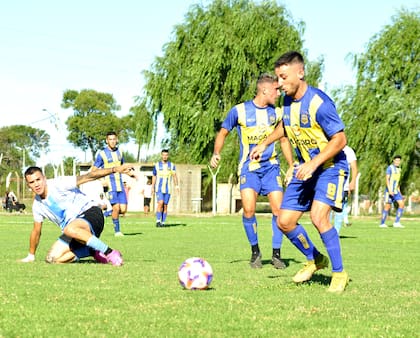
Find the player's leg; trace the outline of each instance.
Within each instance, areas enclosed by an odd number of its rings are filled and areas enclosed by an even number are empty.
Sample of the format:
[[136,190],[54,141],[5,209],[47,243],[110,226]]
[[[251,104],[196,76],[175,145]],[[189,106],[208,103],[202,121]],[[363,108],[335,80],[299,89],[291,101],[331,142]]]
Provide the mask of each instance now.
[[47,263],[56,264],[73,262],[77,258],[75,254],[70,250],[69,244],[72,239],[68,237],[63,235],[56,240],[48,252],[45,260]]
[[156,227],[161,227],[162,215],[164,207],[164,198],[162,193],[158,191],[159,192],[156,192],[157,207],[156,208]]
[[95,251],[99,251],[106,257],[108,261],[117,266],[122,265],[123,262],[119,251],[111,249],[109,246],[99,239],[100,233],[103,229],[104,221],[103,215],[101,209],[98,207],[92,207],[84,213],[83,218],[78,218],[68,224],[63,230],[64,234],[87,246]]
[[163,194],[163,200],[164,198],[163,204],[162,217],[161,226],[165,227],[165,223],[167,218],[168,209],[168,205],[170,200],[171,195],[167,193],[165,194]]
[[391,197],[388,192],[385,192],[384,197],[384,207],[382,213],[380,224],[380,227],[387,227],[385,222],[386,222],[390,209],[391,209],[392,201]]
[[393,226],[399,228],[397,227],[401,228],[404,227],[400,222],[404,209],[404,202],[402,197],[400,193],[398,193],[395,197],[396,200],[398,204],[398,208],[396,214],[396,218],[394,223]]
[[262,268],[261,254],[258,242],[257,221],[255,213],[257,194],[253,189],[249,188],[243,188],[240,192],[242,203],[243,212],[242,219],[244,229],[249,243],[251,247],[251,257],[250,264],[252,268]]

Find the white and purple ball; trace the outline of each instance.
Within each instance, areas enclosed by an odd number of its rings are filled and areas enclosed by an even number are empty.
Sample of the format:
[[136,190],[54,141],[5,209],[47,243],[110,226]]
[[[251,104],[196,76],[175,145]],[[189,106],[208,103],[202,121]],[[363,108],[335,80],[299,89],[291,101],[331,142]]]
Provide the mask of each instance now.
[[213,271],[211,266],[205,259],[196,257],[192,257],[185,260],[181,265],[178,271],[178,278],[180,283],[183,288],[190,290],[204,290],[208,288],[213,278]]

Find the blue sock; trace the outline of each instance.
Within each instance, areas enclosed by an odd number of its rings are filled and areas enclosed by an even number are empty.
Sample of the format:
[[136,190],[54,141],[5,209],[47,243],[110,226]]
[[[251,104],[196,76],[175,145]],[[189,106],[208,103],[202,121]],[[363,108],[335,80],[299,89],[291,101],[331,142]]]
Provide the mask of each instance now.
[[156,212],[156,222],[161,222],[162,214],[162,212],[158,212],[160,211]]
[[290,232],[285,235],[289,238],[289,239],[298,249],[300,251],[304,254],[308,261],[309,260],[313,260],[319,253],[319,252],[309,238],[304,228],[299,224],[297,224],[296,228]]
[[396,217],[395,222],[398,223],[399,223],[401,217],[404,209],[402,208],[398,208],[396,213]]
[[331,261],[332,267],[332,272],[339,272],[343,271],[343,265],[342,260],[340,243],[338,233],[334,227],[329,230],[319,235],[320,236],[325,246]]
[[109,217],[112,213],[112,210],[108,210],[110,211],[105,211],[104,214],[105,217]]
[[113,217],[112,221],[114,225],[114,231],[116,232],[120,232],[120,227],[119,218],[115,219]]
[[242,216],[243,224],[248,240],[251,246],[254,245],[258,244],[257,225],[257,223],[255,215],[250,218],[246,218],[245,216]]
[[381,224],[385,224],[386,220],[388,216],[388,212],[387,210],[383,210],[382,213]]
[[168,214],[164,212],[163,214],[162,212],[162,223],[165,223],[167,215]]
[[87,242],[86,245],[95,250],[104,253],[108,248],[108,246],[98,238],[97,237],[92,235]]
[[275,249],[280,249],[282,244],[283,238],[283,234],[282,232],[277,225],[277,216],[273,215],[272,216],[272,248]]

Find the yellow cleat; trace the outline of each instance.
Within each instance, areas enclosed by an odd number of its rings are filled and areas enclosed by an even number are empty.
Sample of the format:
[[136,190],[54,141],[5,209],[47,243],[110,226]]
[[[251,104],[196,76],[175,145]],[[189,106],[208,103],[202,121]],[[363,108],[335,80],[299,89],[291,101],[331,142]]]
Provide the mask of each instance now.
[[327,268],[329,264],[329,258],[321,254],[320,254],[313,260],[309,260],[301,270],[299,270],[293,278],[294,283],[301,283],[310,280],[314,272],[321,269]]
[[342,293],[345,289],[346,287],[349,283],[349,277],[347,272],[343,270],[342,272],[333,272],[330,287],[328,288],[328,292],[337,293]]

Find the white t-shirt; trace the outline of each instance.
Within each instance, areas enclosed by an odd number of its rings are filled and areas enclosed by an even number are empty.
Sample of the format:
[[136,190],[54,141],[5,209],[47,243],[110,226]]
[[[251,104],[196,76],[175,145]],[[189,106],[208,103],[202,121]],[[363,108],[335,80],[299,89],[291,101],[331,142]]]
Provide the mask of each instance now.
[[65,176],[47,180],[48,193],[45,199],[41,199],[40,195],[36,195],[33,204],[33,213],[34,221],[41,222],[46,218],[59,226],[63,230],[65,226],[78,217],[84,212],[97,204],[79,190],[79,189],[76,185],[76,176]]
[[347,159],[348,165],[348,176],[345,182],[344,187],[344,191],[349,191],[349,186],[351,169],[350,164],[351,163],[357,160],[356,155],[353,149],[348,146],[345,146],[343,150],[345,153]]

